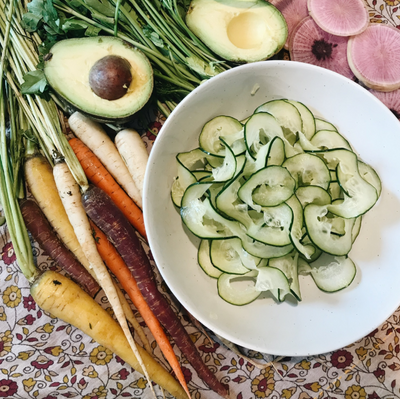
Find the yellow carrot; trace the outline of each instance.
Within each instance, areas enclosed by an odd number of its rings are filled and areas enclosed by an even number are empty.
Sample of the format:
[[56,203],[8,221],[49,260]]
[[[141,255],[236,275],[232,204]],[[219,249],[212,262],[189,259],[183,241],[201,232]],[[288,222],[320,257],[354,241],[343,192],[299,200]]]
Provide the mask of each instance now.
[[31,148],[26,158],[24,166],[24,174],[29,190],[33,196],[49,222],[64,244],[76,257],[83,266],[93,275],[89,268],[89,264],[76,237],[75,233],[66,213],[58,192],[54,179],[52,167],[44,156],[38,151]]
[[[136,370],[143,374],[143,370],[132,350],[119,324],[101,306],[69,279],[53,271],[47,271],[31,286],[31,295],[40,307],[54,316],[78,328],[101,345],[108,348]],[[141,356],[151,379],[178,399],[187,399],[187,395],[179,383],[142,348],[138,347]]]

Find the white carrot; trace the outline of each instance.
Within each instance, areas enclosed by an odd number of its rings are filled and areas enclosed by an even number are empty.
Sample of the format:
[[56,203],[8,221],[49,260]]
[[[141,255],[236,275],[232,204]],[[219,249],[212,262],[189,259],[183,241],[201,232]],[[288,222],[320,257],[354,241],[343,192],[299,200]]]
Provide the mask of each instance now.
[[131,176],[127,167],[121,157],[116,147],[111,139],[104,130],[100,124],[92,120],[79,112],[75,112],[69,117],[68,122],[71,129],[76,136],[99,158],[101,163],[105,166],[108,171],[138,206],[142,209],[142,201],[140,193]]
[[148,160],[148,153],[145,144],[136,130],[132,129],[124,129],[117,133],[115,140],[115,144],[132,177],[135,184],[138,189],[142,199],[143,199],[143,183]]
[[129,329],[120,300],[112,279],[104,263],[97,250],[95,240],[92,234],[92,229],[89,221],[81,202],[81,195],[79,187],[65,162],[57,162],[53,169],[54,179],[62,202],[71,224],[73,227],[77,238],[89,263],[89,267],[94,273],[99,284],[103,289],[114,311],[115,316],[121,327],[129,343],[143,370],[155,397],[155,395],[150,378]]

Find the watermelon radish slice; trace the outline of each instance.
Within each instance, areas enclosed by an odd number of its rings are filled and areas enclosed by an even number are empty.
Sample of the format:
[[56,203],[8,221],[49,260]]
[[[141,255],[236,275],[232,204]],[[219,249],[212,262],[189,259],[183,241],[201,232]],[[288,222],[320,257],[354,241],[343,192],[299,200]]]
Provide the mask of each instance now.
[[351,36],[359,34],[367,28],[369,23],[369,14],[364,0],[308,0],[308,10],[310,15],[321,29],[336,36]]
[[399,89],[389,92],[383,92],[374,90],[370,90],[370,92],[374,95],[391,110],[394,115],[400,120],[400,89]]
[[382,24],[371,24],[364,32],[349,39],[348,48],[348,61],[351,69],[356,77],[366,86],[373,89],[381,91],[392,91],[400,88],[400,30],[390,26]]
[[347,77],[353,80],[354,76],[348,64],[347,57],[347,48],[348,38],[344,37],[336,36],[326,32],[319,27],[309,15],[299,22],[292,33],[289,44],[289,49],[291,60],[313,64],[334,71]]
[[288,28],[288,38],[284,46],[285,50],[289,48],[289,39],[292,32],[296,25],[304,18],[308,15],[307,0],[270,0],[270,3],[274,5],[283,15],[286,21]]

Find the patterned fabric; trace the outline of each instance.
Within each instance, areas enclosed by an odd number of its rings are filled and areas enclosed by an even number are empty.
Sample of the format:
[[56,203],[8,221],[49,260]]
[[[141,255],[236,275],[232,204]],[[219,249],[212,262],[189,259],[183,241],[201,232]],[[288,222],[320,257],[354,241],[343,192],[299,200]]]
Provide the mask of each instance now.
[[[30,295],[28,283],[19,269],[6,227],[0,227],[0,398],[38,398],[43,399],[66,398],[151,398],[152,394],[144,377],[108,350],[95,342],[75,328],[40,310]],[[352,345],[334,352],[312,357],[275,359],[269,355],[238,348],[246,358],[229,349],[211,332],[198,327],[170,293],[155,269],[159,286],[178,314],[206,363],[223,382],[229,384],[231,398],[243,399],[258,398],[279,398],[292,399],[325,398],[359,399],[400,398],[400,308],[382,325],[370,334]],[[400,0],[366,0],[370,13],[371,21],[391,24],[400,28]],[[208,389],[185,360],[180,359],[193,399],[211,399],[219,397]],[[38,266],[43,270],[50,268],[58,270],[56,265],[36,244],[32,242]],[[164,121],[157,118],[143,138],[149,150]],[[166,362],[141,318],[136,315],[151,343],[154,357],[168,369]],[[101,292],[95,299],[109,311],[110,305]],[[164,393],[156,385],[155,390],[160,399]],[[179,359],[181,353],[174,347]],[[146,248],[151,262],[152,257]]]

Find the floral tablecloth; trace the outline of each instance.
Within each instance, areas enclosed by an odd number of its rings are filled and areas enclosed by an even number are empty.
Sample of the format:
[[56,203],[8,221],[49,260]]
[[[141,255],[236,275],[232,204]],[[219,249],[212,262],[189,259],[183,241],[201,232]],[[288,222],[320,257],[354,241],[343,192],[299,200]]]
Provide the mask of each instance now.
[[[152,395],[145,378],[104,347],[99,345],[75,328],[42,311],[35,303],[29,293],[29,286],[18,266],[6,226],[4,224],[0,229],[0,398],[38,398],[43,399],[66,398],[150,398]],[[283,398],[287,399],[330,398],[357,399],[400,398],[400,307],[389,319],[367,336],[349,346],[333,352],[305,358],[278,358],[240,348],[245,358],[229,349],[211,332],[195,326],[188,315],[170,293],[157,274],[160,288],[168,296],[206,363],[223,382],[229,384],[231,397],[239,399],[261,398]],[[386,23],[400,28],[400,0],[366,0],[372,22]],[[181,359],[185,376],[194,399],[218,398],[198,378],[188,363]],[[58,267],[36,244],[32,242],[38,266],[43,270]],[[150,149],[163,120],[155,120],[150,127],[154,134],[149,131],[142,137]],[[155,357],[168,368],[164,360],[145,325],[141,323],[152,345]],[[101,292],[95,299],[109,310],[109,304]],[[155,390],[158,396],[162,398],[163,392],[156,385]],[[248,361],[249,356],[258,363]],[[347,326],[343,326],[343,334]],[[139,314],[137,319],[142,322]],[[179,357],[180,352],[175,348]]]

